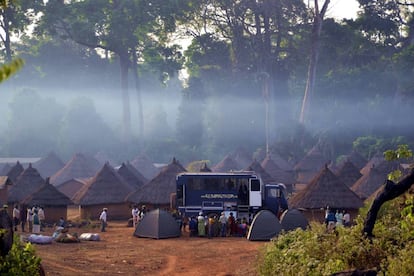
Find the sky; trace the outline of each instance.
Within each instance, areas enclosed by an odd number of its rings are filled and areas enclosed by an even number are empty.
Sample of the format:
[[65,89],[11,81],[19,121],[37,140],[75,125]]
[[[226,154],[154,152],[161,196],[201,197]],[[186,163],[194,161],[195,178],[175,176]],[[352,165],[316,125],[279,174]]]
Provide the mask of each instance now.
[[[330,17],[335,17],[339,19],[348,18],[346,19],[355,18],[358,10],[359,10],[358,3],[356,0],[332,0],[329,5],[328,9],[327,14]],[[321,4],[324,1],[320,1]]]

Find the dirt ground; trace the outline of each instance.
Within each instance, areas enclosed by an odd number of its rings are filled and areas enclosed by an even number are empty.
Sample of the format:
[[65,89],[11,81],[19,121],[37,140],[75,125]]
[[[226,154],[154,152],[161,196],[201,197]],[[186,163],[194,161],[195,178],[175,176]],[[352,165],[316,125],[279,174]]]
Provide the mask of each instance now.
[[[47,275],[175,275],[256,275],[256,264],[259,251],[266,243],[249,241],[245,238],[236,237],[218,238],[207,239],[209,238],[190,237],[187,231],[180,238],[160,239],[136,238],[133,234],[133,227],[127,227],[126,222],[109,222],[107,232],[101,233],[96,229],[70,228],[69,233],[95,232],[101,234],[101,241],[83,241],[79,243],[55,243],[43,245],[35,245],[36,253],[42,260],[43,267]],[[43,235],[52,235],[53,229],[47,227]]]

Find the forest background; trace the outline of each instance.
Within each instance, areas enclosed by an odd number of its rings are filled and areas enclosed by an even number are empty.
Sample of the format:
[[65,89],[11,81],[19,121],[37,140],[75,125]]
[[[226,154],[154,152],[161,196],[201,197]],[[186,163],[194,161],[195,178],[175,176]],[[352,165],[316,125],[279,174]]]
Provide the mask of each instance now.
[[[1,56],[5,64],[18,56],[26,62],[24,68],[1,86],[0,98],[0,156],[39,157],[53,151],[65,160],[78,151],[94,155],[99,152],[117,161],[129,160],[144,152],[155,162],[168,162],[174,156],[184,163],[195,160],[209,160],[217,163],[224,155],[241,147],[254,154],[259,159],[268,151],[276,152],[294,163],[318,142],[329,160],[335,160],[355,148],[368,157],[400,144],[414,145],[413,123],[410,114],[414,91],[413,1],[380,0],[376,1],[359,0],[360,12],[352,19],[331,18],[328,13],[330,1],[302,1],[298,0],[222,1],[187,0],[121,1],[60,1],[18,0],[1,10]],[[184,52],[182,42],[190,42]]]

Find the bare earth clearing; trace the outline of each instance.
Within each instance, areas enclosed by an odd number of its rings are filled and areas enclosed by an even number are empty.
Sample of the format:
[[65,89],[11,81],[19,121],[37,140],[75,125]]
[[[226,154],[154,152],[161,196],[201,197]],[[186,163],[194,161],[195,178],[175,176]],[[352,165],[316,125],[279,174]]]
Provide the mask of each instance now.
[[[95,232],[101,234],[101,241],[83,241],[79,243],[54,243],[46,245],[35,245],[36,253],[42,260],[42,264],[47,275],[177,275],[256,275],[256,258],[260,250],[266,242],[253,242],[243,238],[234,237],[209,239],[205,238],[189,237],[187,233],[183,233],[182,237],[169,239],[158,239],[138,238],[133,235],[133,228],[127,227],[125,222],[110,222],[106,233],[100,233],[98,228],[94,229],[80,228],[70,228],[69,233]],[[53,229],[47,228],[42,234],[51,235]]]

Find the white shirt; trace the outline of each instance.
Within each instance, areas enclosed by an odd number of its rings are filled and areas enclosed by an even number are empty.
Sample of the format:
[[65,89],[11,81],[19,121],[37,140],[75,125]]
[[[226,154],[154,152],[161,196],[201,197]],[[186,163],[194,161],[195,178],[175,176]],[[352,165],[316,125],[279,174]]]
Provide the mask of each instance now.
[[20,211],[16,208],[14,208],[13,211],[13,218],[20,218]]
[[102,213],[100,215],[99,219],[104,221],[105,223],[107,220],[107,215],[106,211],[102,211]]

